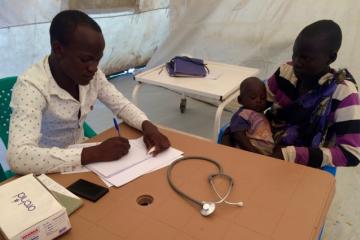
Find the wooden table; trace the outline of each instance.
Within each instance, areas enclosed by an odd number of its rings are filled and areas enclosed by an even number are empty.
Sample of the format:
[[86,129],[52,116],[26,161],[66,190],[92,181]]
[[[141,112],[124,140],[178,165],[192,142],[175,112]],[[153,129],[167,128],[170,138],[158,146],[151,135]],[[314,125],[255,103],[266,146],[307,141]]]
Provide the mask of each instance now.
[[[207,239],[224,240],[233,239],[256,240],[294,240],[317,239],[335,192],[335,179],[326,172],[219,145],[203,139],[169,129],[161,128],[162,132],[168,136],[174,147],[184,151],[186,155],[199,155],[213,158],[222,164],[225,172],[233,177],[235,184],[229,199],[231,201],[244,201],[245,206],[241,208],[227,205],[218,205],[214,214],[210,217],[204,217],[200,215],[198,206],[193,205],[177,195],[169,186],[166,179],[166,167],[141,177],[130,183],[120,188],[110,188],[110,192],[97,202],[93,203],[85,200],[85,205],[69,217],[73,229],[62,237],[62,239],[172,239],[176,240],[197,239]],[[200,161],[191,161],[181,163],[174,168],[173,174],[175,182],[181,189],[194,198],[201,200],[216,200],[207,182],[207,175],[214,172],[214,167],[210,164]],[[54,174],[50,175],[53,179],[66,186],[80,178],[86,179],[99,184],[103,184],[99,178],[92,173],[81,173],[68,175]],[[153,203],[146,206],[139,205],[136,200],[143,195],[149,195],[153,197]],[[123,125],[121,131],[126,136],[133,138],[141,134]],[[115,131],[111,129],[91,140],[98,141],[115,135]]]

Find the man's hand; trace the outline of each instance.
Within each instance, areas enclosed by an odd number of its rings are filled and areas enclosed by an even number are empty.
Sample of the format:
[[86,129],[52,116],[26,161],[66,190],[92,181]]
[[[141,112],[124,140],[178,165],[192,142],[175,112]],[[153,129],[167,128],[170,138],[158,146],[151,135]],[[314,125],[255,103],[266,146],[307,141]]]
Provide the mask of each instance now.
[[170,147],[170,143],[167,137],[161,133],[159,131],[157,127],[149,121],[144,121],[142,124],[143,136],[144,142],[148,150],[149,148],[155,147],[153,154],[155,156],[159,153],[169,148]]
[[109,139],[108,139],[96,146],[85,148],[83,150],[81,156],[81,164],[84,165],[96,162],[109,161],[113,161],[118,159],[122,157],[127,154],[130,148],[129,140],[121,137],[114,137]]
[[272,157],[277,158],[283,160],[284,160],[284,158],[281,148],[285,146],[281,146],[277,145],[279,146],[275,146],[273,152]]

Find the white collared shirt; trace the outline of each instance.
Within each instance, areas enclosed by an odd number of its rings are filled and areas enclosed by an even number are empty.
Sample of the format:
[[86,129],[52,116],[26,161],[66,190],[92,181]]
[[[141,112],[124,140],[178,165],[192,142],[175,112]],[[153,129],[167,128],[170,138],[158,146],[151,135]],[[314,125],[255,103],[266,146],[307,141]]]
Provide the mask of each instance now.
[[[58,86],[51,73],[47,56],[42,61],[34,65],[19,77],[13,89],[11,104],[12,112],[9,131],[8,158],[11,168],[14,172],[22,174],[29,173],[37,173],[58,172],[71,167],[76,167],[81,165],[81,156],[82,148],[74,149],[67,149],[69,145],[82,142],[84,138],[82,125],[87,115],[92,109],[98,99],[108,107],[117,116],[122,119],[128,124],[140,130],[142,122],[148,119],[145,114],[120,93],[106,78],[102,71],[98,70],[88,85],[83,86],[79,85],[79,102],[75,99],[66,91]],[[81,114],[79,119],[79,109]]]

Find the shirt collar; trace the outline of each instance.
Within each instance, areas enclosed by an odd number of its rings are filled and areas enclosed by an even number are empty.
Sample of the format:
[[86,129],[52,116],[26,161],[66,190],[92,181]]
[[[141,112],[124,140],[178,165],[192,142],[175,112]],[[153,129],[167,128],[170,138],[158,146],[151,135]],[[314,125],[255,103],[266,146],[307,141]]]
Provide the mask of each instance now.
[[[292,84],[296,86],[298,80],[295,74],[294,73],[293,66],[292,62],[288,62],[281,70],[281,75],[289,80]],[[330,67],[330,72],[327,73],[322,76],[318,81],[319,86],[321,86],[330,81],[333,79],[335,72],[335,70],[331,68]]]
[[319,85],[321,86],[325,84],[326,83],[327,83],[333,79],[334,75],[334,71],[331,69],[330,71],[332,72],[327,73],[320,78],[318,82]]
[[[67,100],[69,100],[78,101],[72,97],[68,92],[59,86],[53,77],[52,73],[51,72],[48,60],[49,56],[46,56],[44,64],[45,66],[45,70],[49,80],[49,91],[50,95],[54,95],[57,96],[62,99]],[[79,99],[81,102],[82,94],[85,90],[86,92],[89,87],[89,84],[85,86],[83,86],[79,85]]]

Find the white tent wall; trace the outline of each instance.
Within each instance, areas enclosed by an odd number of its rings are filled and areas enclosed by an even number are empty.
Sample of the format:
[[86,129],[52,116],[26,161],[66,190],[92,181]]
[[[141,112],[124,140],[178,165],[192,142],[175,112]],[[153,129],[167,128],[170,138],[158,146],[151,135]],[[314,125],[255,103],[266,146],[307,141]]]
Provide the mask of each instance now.
[[[149,68],[166,62],[176,55],[186,54],[210,60],[259,68],[260,72],[259,76],[264,79],[270,76],[282,62],[291,60],[293,43],[297,35],[306,25],[321,19],[333,19],[341,26],[343,34],[343,42],[336,62],[332,65],[334,68],[347,67],[360,84],[360,3],[356,0],[245,0],[179,0],[170,2],[170,25],[171,31],[169,36],[154,54],[147,66]],[[337,178],[337,192],[328,214],[322,239],[333,240],[352,240],[359,239],[360,234],[359,223],[360,208],[358,203],[360,198],[360,167],[354,168],[338,168]]]
[[[265,78],[272,74],[279,64],[291,59],[293,41],[303,27],[319,19],[332,19],[339,23],[343,31],[343,43],[334,67],[348,67],[359,82],[360,76],[360,47],[358,43],[360,39],[360,5],[357,0],[207,0],[135,0],[136,5],[125,7],[123,12],[89,11],[102,28],[106,42],[104,57],[100,67],[108,74],[144,64],[152,56],[149,67],[164,63],[176,55],[186,53],[206,59],[260,68],[260,77]],[[48,32],[51,19],[58,12],[69,7],[70,0],[0,0],[0,77],[19,74],[32,64],[38,61],[50,51],[49,36]],[[359,223],[360,208],[358,203],[360,196],[359,186],[360,180],[359,168],[344,168],[338,170],[337,181],[337,193],[327,218],[324,239],[358,239],[360,235]]]
[[315,21],[322,19],[333,19],[341,26],[343,33],[343,41],[337,61],[332,66],[336,68],[347,66],[359,81],[360,77],[360,47],[359,43],[360,37],[360,5],[357,0],[294,0],[290,1],[286,0],[179,0],[170,2],[171,24],[171,32],[168,38],[154,55],[147,66],[151,67],[166,62],[174,56],[185,53],[205,59],[259,68],[262,72],[258,75],[262,78],[269,77],[280,64],[291,59],[293,42],[302,28]]
[[13,27],[21,25],[25,25],[38,23],[49,22],[52,18],[62,7],[63,1],[49,0],[51,1],[37,0],[1,0],[0,21],[0,28]]
[[[114,12],[109,12],[109,10],[97,10],[89,9],[90,14],[97,22],[101,27],[106,41],[106,45],[103,58],[100,64],[101,69],[107,74],[118,72],[133,67],[145,65],[159,45],[167,36],[169,32],[169,23],[170,21],[168,12],[169,0],[154,1],[138,0],[132,8],[128,7],[119,12],[119,8]],[[50,53],[49,30],[51,19],[60,11],[69,7],[69,1],[45,0],[0,0],[1,7],[0,14],[0,77],[2,77],[21,74],[26,68],[40,60],[43,56]]]

